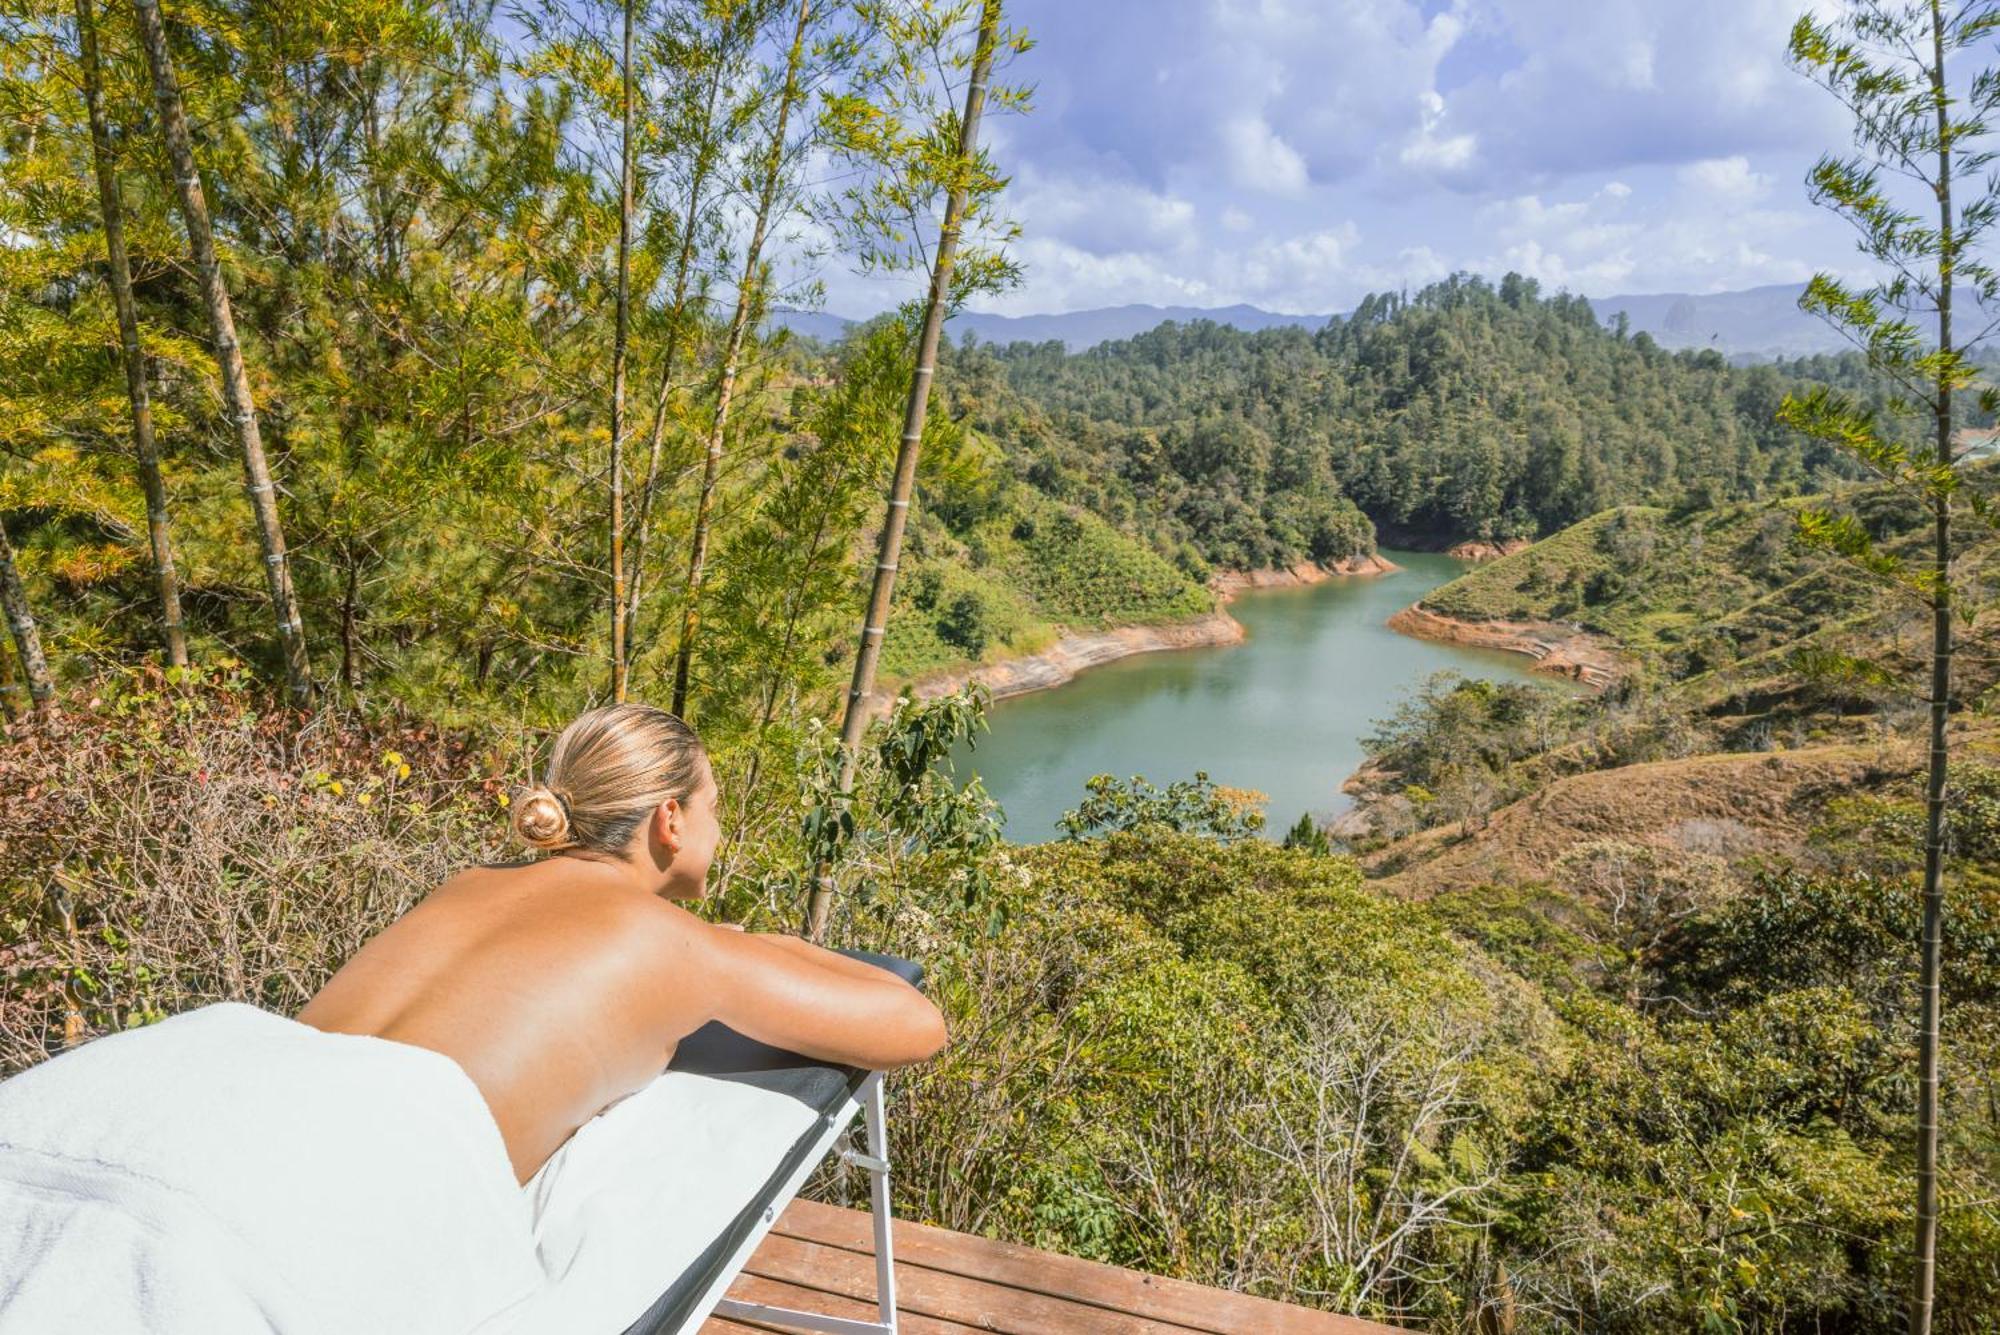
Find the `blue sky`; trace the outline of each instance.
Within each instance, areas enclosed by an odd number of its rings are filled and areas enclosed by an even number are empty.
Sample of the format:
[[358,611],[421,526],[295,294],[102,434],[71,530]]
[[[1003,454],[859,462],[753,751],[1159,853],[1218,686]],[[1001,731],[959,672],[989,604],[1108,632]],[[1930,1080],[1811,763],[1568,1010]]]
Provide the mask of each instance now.
[[[1212,306],[1243,302],[1292,313],[1346,310],[1366,291],[1421,284],[1462,268],[1497,276],[1511,268],[1584,295],[1725,290],[1803,279],[1820,267],[1854,277],[1865,273],[1846,224],[1806,201],[1802,177],[1819,152],[1848,148],[1847,129],[1835,101],[1784,64],[1784,41],[1802,0],[1011,0],[1007,12],[1038,44],[1009,68],[1008,78],[1035,86],[1033,112],[989,120],[986,140],[1013,181],[1008,208],[1024,229],[1016,252],[1027,273],[1018,291],[974,304],[1005,313],[1051,312],[1136,302]],[[886,305],[878,288],[831,270],[827,308],[854,314]]]

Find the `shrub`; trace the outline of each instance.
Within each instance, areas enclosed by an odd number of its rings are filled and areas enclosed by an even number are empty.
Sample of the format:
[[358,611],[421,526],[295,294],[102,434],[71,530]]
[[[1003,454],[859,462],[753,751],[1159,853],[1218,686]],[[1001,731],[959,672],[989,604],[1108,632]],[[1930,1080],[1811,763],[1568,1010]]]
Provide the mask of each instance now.
[[967,657],[977,659],[986,649],[988,635],[984,622],[986,611],[985,602],[976,591],[966,590],[953,598],[938,619],[936,632],[943,642],[963,651]]
[[1215,785],[1204,771],[1197,771],[1192,780],[1175,781],[1162,791],[1139,775],[1126,782],[1104,773],[1093,777],[1086,784],[1087,797],[1079,807],[1066,812],[1057,823],[1068,838],[1078,839],[1114,831],[1151,830],[1202,835],[1224,841],[1248,837],[1264,827],[1264,814],[1232,799],[1230,792]]
[[427,727],[328,714],[300,729],[227,663],[177,674],[174,685],[150,670],[113,678],[57,732],[35,733],[0,757],[0,1054],[0,1073],[18,1070],[71,1043],[217,1000],[244,1000],[284,1014],[297,1010],[350,954],[454,869],[501,853],[505,836],[505,789],[496,760]]

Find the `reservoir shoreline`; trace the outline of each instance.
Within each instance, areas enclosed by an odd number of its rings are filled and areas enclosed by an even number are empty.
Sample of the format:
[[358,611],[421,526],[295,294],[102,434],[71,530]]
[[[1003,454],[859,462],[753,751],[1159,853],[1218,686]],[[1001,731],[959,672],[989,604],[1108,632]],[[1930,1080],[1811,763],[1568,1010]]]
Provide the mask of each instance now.
[[1601,693],[1623,676],[1624,664],[1599,636],[1572,627],[1550,622],[1476,621],[1450,617],[1428,609],[1420,601],[1393,614],[1386,624],[1399,633],[1434,642],[1497,650],[1531,657],[1536,670],[1561,676]]
[[1217,599],[1217,609],[1200,616],[1171,622],[1119,626],[1096,631],[1065,634],[1045,649],[976,665],[965,665],[928,673],[912,682],[877,688],[866,701],[871,720],[888,709],[903,688],[918,700],[936,699],[975,681],[985,686],[996,700],[1064,685],[1089,668],[1141,654],[1178,649],[1212,647],[1240,643],[1246,638],[1245,628],[1225,609],[1242,590],[1308,586],[1338,577],[1370,577],[1391,573],[1401,568],[1377,553],[1327,564],[1306,560],[1289,567],[1215,573],[1208,584]]
[[1056,835],[1058,822],[1094,774],[1140,775],[1161,784],[1206,772],[1218,784],[1262,793],[1272,838],[1305,813],[1324,823],[1352,804],[1339,785],[1367,758],[1363,740],[1381,719],[1390,718],[1411,689],[1442,669],[1496,680],[1527,681],[1535,675],[1527,656],[1400,635],[1387,619],[1464,572],[1467,563],[1444,554],[1388,550],[1379,577],[1334,579],[1309,567],[1222,578],[1216,591],[1232,624],[1228,643],[1208,651],[1130,654],[1078,675],[1061,690],[1034,690],[995,702],[986,732],[954,749],[951,765],[961,775],[977,773],[1006,812],[1009,839],[1033,842]]

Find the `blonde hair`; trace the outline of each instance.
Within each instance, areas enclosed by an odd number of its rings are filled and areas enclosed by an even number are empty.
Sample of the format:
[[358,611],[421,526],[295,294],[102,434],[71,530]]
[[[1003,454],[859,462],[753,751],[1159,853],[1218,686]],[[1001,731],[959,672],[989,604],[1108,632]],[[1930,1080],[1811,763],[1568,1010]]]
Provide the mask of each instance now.
[[627,703],[586,711],[565,728],[554,745],[543,784],[519,794],[512,803],[512,830],[526,844],[549,851],[576,848],[611,854],[622,853],[643,818],[670,797],[685,803],[700,785],[707,762],[705,750],[696,734],[677,716],[647,705]]

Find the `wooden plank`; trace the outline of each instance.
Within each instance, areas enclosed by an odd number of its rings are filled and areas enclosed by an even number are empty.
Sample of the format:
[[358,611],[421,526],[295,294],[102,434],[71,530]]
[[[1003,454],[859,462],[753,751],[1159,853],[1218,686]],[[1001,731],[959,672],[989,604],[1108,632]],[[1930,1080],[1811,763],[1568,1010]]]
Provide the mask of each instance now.
[[[743,1301],[817,1312],[864,1321],[875,1321],[880,1314],[873,1300],[864,1302],[803,1283],[775,1279],[745,1271],[737,1276],[727,1292],[729,1297]],[[903,1335],[981,1335],[975,1328],[918,1314],[902,1314],[899,1308],[899,1327]],[[795,1335],[795,1328],[778,1327],[791,1335]],[[754,1323],[760,1330],[764,1323]]]
[[[1134,1315],[1150,1317],[1202,1330],[1229,1333],[1251,1330],[1279,1335],[1383,1335],[1396,1327],[1031,1248],[897,1219],[892,1226],[899,1280],[905,1262],[1033,1292],[1048,1293]],[[774,1225],[774,1234],[826,1244],[873,1256],[872,1224],[867,1213],[795,1198]]]
[[[1203,1328],[1141,1316],[1029,1288],[991,1283],[948,1270],[898,1260],[896,1271],[898,1312],[938,1318],[997,1335],[1044,1335],[1045,1331],[1087,1332],[1091,1335],[1202,1335]],[[871,1254],[773,1233],[763,1241],[747,1269],[768,1278],[792,1280],[871,1303],[875,1294],[875,1262]]]

